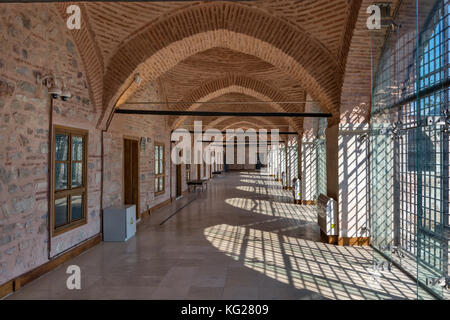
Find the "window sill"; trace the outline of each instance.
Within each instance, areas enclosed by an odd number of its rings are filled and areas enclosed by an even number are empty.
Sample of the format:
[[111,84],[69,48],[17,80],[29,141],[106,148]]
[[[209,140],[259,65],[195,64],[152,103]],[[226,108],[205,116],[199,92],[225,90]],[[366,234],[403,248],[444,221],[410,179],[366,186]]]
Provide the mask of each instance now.
[[154,196],[157,197],[165,194],[165,190],[162,191],[156,192],[155,192]]
[[87,220],[85,217],[84,219],[77,221],[74,222],[70,224],[66,225],[53,229],[52,236],[53,237],[55,237],[65,233],[82,226],[87,224]]

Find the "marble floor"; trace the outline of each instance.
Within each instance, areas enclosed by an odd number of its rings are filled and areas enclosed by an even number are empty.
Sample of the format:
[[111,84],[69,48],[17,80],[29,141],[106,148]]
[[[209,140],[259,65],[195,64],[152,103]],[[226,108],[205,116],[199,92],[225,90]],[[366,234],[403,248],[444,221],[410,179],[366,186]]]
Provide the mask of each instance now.
[[[319,242],[319,231],[316,221],[315,206],[293,205],[290,192],[284,190],[268,176],[262,173],[236,172],[213,178],[207,190],[193,192],[184,198],[155,212],[139,224],[136,237],[125,243],[102,243],[22,288],[7,299],[416,299],[416,283],[397,269],[381,273],[371,270],[373,251],[370,247],[340,247]],[[68,290],[66,286],[66,269],[70,264],[81,267],[81,290]]]

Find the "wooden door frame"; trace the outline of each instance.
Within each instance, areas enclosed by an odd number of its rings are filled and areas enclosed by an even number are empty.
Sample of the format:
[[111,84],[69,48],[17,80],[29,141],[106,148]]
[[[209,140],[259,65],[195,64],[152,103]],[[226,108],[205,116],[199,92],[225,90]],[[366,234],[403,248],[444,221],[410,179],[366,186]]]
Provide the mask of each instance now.
[[131,136],[124,135],[123,137],[122,168],[122,186],[123,202],[125,206],[125,155],[124,157],[125,151],[125,140],[129,140],[136,141],[137,143],[137,193],[136,214],[136,219],[140,219],[140,177],[139,179],[140,173],[140,141],[139,137]]
[[[182,188],[182,175],[183,177],[182,170],[182,164],[177,164],[176,167],[176,197],[181,197],[183,193]],[[179,195],[178,193],[179,191]]]

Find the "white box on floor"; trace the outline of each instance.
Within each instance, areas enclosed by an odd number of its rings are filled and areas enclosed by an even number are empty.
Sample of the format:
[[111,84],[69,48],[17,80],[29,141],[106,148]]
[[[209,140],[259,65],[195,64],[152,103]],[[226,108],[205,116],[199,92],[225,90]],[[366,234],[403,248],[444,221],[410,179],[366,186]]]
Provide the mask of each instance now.
[[103,210],[103,233],[104,241],[124,242],[128,240],[135,235],[136,231],[136,205],[126,205],[124,206],[107,208]]
[[337,224],[337,203],[334,199],[327,196],[321,193],[318,198],[317,205],[318,219],[318,223],[322,232],[329,236],[334,236],[338,235]]

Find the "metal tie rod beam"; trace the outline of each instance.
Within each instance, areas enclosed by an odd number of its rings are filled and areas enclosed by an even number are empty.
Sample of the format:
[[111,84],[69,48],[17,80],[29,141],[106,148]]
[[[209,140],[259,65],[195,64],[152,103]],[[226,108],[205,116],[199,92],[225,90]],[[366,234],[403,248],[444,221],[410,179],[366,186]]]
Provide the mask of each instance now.
[[205,117],[218,116],[216,117],[225,116],[248,117],[288,117],[292,118],[297,117],[326,118],[331,118],[333,114],[329,113],[299,113],[285,112],[287,113],[279,112],[225,112],[203,111],[189,111],[167,110],[144,110],[122,109],[116,109],[114,113],[121,114],[150,115],[166,116],[194,116]]
[[[278,134],[281,135],[298,135],[298,132],[292,131],[279,131]],[[250,133],[246,133],[234,132],[231,134],[238,135],[253,135]],[[189,133],[200,133],[204,134],[206,132],[204,131],[198,132],[191,130],[190,129]],[[176,130],[180,130],[181,133],[181,130],[179,129],[176,129],[172,130],[172,133],[178,131]],[[265,129],[267,130],[267,134],[270,134],[270,129]],[[222,134],[227,134],[227,132],[225,131],[221,131]],[[254,133],[257,135],[261,134],[257,131]]]
[[[205,140],[201,141],[198,141],[204,143],[209,143],[213,145],[219,146],[220,145],[246,145],[250,144],[255,145],[274,144],[278,143],[279,144],[285,144],[285,141],[279,141],[277,142],[273,141],[273,142],[269,140],[265,142],[249,142],[233,141],[235,142],[229,141],[225,142],[215,141],[210,141]],[[173,143],[179,142],[179,140],[171,140],[172,144]]]
[[183,105],[202,104],[206,104],[211,105],[215,104],[222,105],[227,105],[248,104],[252,105],[259,104],[298,104],[313,103],[316,101],[186,101],[166,102],[152,101],[137,101],[133,102],[127,102],[122,105]]
[[[268,146],[277,145],[277,144],[273,143],[261,144],[256,143],[250,144],[246,143],[248,144],[213,144],[212,147],[220,147],[243,146]],[[280,145],[284,145],[284,143],[278,143],[279,146]],[[174,143],[174,141],[170,141],[173,143]]]

